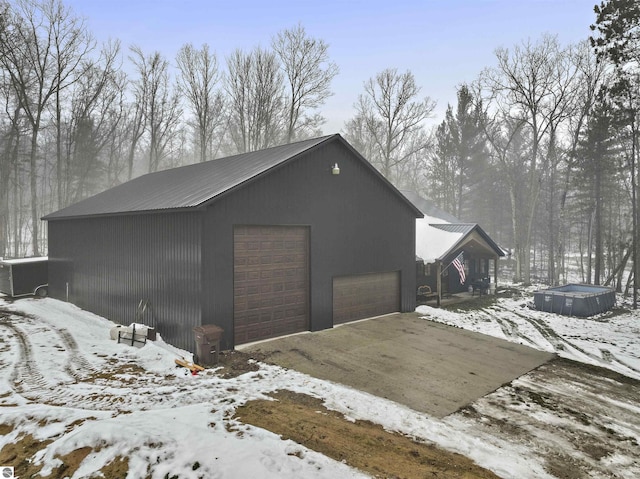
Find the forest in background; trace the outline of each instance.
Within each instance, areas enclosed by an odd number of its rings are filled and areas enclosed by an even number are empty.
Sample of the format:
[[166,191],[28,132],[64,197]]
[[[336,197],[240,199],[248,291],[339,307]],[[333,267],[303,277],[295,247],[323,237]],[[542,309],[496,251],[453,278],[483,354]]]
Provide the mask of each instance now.
[[[430,123],[436,102],[424,93],[412,73],[389,67],[365,80],[352,117],[344,124],[342,135],[399,189],[412,189],[463,221],[478,223],[511,255],[514,281],[564,283],[569,269],[579,271],[582,282],[611,285],[636,297],[637,187],[638,134],[640,115],[640,4],[632,0],[609,0],[595,6],[591,37],[578,44],[563,45],[551,34],[495,50],[495,63],[481,71],[474,82],[457,86],[457,103],[448,106],[444,120],[432,127]],[[332,94],[331,83],[340,70],[331,59],[327,41],[309,36],[302,24],[274,33],[269,48],[238,49],[222,60],[211,46],[184,44],[175,58],[116,41],[98,45],[82,19],[60,0],[0,0],[0,258],[46,254],[46,231],[39,217],[146,173],[323,135],[322,103]]]

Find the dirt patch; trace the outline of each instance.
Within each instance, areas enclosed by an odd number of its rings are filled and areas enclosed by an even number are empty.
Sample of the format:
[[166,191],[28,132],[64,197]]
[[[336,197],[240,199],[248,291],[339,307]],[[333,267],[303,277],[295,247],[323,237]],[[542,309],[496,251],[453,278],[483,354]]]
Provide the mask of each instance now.
[[506,297],[507,295],[502,294],[498,296],[496,295],[491,295],[485,294],[474,298],[473,301],[455,302],[451,304],[442,306],[442,309],[453,311],[473,311],[477,310],[481,308],[485,308],[493,306],[497,301],[497,297]]
[[77,470],[82,462],[93,450],[91,447],[82,447],[71,452],[63,456],[59,456],[56,458],[62,461],[62,465],[55,468],[51,476],[47,476],[55,479],[67,477],[71,477]]
[[222,366],[222,368],[218,370],[218,374],[225,379],[228,379],[236,377],[248,372],[258,371],[260,368],[257,361],[261,361],[264,359],[264,355],[259,353],[249,353],[251,354],[236,350],[229,350],[220,353],[218,366]]
[[33,456],[40,450],[46,447],[52,440],[42,441],[37,440],[30,434],[18,438],[14,443],[5,445],[0,452],[0,464],[5,465],[12,465],[15,469],[15,475],[18,477],[38,477],[36,476],[42,468],[42,465],[35,466],[30,461]]
[[110,368],[106,368],[102,370],[92,372],[84,381],[88,383],[94,383],[100,380],[114,380],[124,384],[135,384],[137,380],[136,378],[145,374],[146,370],[137,364],[132,362],[128,363],[121,363],[115,359],[106,361],[114,366]]
[[117,456],[113,461],[103,467],[100,471],[105,478],[123,478],[127,476],[129,469],[129,462],[128,458]]
[[320,400],[306,395],[282,390],[272,395],[277,401],[252,401],[237,409],[235,417],[243,422],[264,428],[322,454],[378,477],[423,478],[427,477],[450,478],[498,478],[494,473],[480,467],[464,456],[448,452],[431,445],[418,442],[406,436],[386,431],[380,426],[367,421],[348,421],[339,413],[326,409]]
[[[15,477],[26,477],[41,478],[40,471],[44,465],[34,465],[31,461],[37,452],[45,448],[53,440],[39,441],[29,434],[21,437],[13,444],[8,444],[0,450],[0,464],[15,466]],[[82,447],[62,456],[56,457],[63,463],[57,467],[46,477],[50,479],[61,479],[73,476],[87,456],[94,451],[91,447]],[[103,467],[100,471],[107,478],[125,477],[129,469],[128,459],[118,456],[111,462]],[[8,434],[12,431],[12,426],[0,425],[0,434]]]

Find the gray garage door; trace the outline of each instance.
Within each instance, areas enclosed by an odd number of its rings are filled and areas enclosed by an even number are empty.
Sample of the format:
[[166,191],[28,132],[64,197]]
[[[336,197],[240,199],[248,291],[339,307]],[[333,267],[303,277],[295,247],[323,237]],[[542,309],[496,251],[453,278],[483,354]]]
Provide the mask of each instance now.
[[400,311],[400,272],[392,272],[374,273],[333,278],[333,322],[336,324]]
[[308,228],[295,226],[235,226],[234,231],[234,327],[235,343],[239,344],[309,330],[309,251]]

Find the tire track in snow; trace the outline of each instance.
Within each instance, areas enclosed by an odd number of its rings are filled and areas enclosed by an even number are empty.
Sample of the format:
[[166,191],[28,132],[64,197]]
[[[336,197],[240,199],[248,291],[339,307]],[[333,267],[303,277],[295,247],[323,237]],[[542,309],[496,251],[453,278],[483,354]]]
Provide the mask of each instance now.
[[550,343],[557,349],[566,350],[566,346],[572,348],[590,358],[600,363],[611,363],[616,362],[622,366],[636,373],[640,373],[640,370],[626,363],[607,350],[601,350],[601,355],[594,354],[578,346],[572,342],[561,337],[546,325],[543,321],[532,318],[524,318],[528,321],[541,332]]
[[63,343],[65,349],[68,354],[68,358],[65,367],[65,371],[73,378],[77,381],[85,379],[90,373],[98,371],[98,369],[89,361],[88,361],[80,351],[77,343],[71,333],[67,330],[54,325],[47,321],[42,322],[47,325],[49,329],[59,336]]
[[8,329],[18,342],[19,352],[18,359],[10,376],[10,381],[16,391],[27,398],[32,399],[28,394],[32,391],[50,390],[51,385],[44,376],[40,373],[33,355],[33,348],[27,336],[22,330],[12,323],[10,317],[0,322],[0,326]]
[[[34,351],[34,346],[29,336],[29,327],[38,326],[40,334],[54,333],[61,339],[64,346],[57,346],[53,340],[50,346],[64,352],[64,361],[59,370],[75,384],[87,377],[76,370],[76,364],[80,367],[95,369],[81,354],[76,342],[70,334],[62,329],[53,327],[47,322],[43,322],[24,314],[16,314],[12,311],[1,309],[0,313],[6,315],[0,323],[16,340],[19,352],[17,360],[9,377],[10,384],[16,393],[31,401],[56,405],[68,405],[73,403],[87,405],[93,405],[93,401],[87,399],[85,395],[71,390],[68,386],[69,382],[59,377],[53,380],[42,374],[43,365],[39,364]],[[51,371],[51,365],[47,364],[46,369]],[[14,323],[19,319],[21,325]]]
[[87,372],[95,372],[98,370],[95,365],[86,359],[80,350],[76,341],[70,331],[65,328],[60,327],[41,317],[36,317],[22,313],[18,313],[8,309],[0,308],[0,313],[17,316],[24,320],[26,324],[32,325],[36,325],[40,327],[44,326],[57,335],[62,342],[65,350],[68,354],[67,364],[65,366],[65,372],[71,377],[76,380],[81,380],[87,377]]
[[598,361],[602,361],[602,357],[589,352],[585,350],[559,335],[552,329],[547,326],[543,321],[514,312],[514,314],[523,319],[533,327],[553,346],[556,351],[566,351],[568,347],[572,348],[590,358]]
[[600,363],[608,363],[615,361],[635,372],[640,372],[636,369],[626,364],[609,352],[605,354],[599,355],[594,354],[586,350],[557,334],[554,330],[550,328],[541,320],[520,314],[514,311],[513,313],[529,323],[553,346],[556,351],[567,351],[567,347],[573,349],[591,359]]
[[[42,319],[0,308],[0,327],[4,327],[10,337],[15,338],[14,347],[16,359],[6,377],[8,383],[15,393],[30,401],[51,405],[76,407],[89,410],[136,409],[135,402],[147,396],[155,397],[159,386],[169,386],[172,395],[177,392],[188,396],[192,390],[174,391],[170,381],[162,380],[152,377],[138,379],[135,386],[130,378],[135,373],[127,370],[128,361],[117,361],[104,368],[98,368],[84,357],[73,335],[66,329]],[[60,361],[56,364],[45,364],[38,360],[38,347],[54,349]],[[158,400],[143,407],[159,405],[166,407],[170,404],[180,404],[180,401]],[[41,344],[33,340],[35,334],[52,338]],[[113,390],[126,392],[114,395]],[[45,371],[52,373],[52,377],[48,377]]]
[[600,349],[602,356],[603,360],[609,363],[617,363],[626,368],[636,373],[640,374],[640,369],[630,365],[606,349]]
[[519,340],[519,343],[523,341],[535,347],[538,346],[535,342],[525,335],[520,332],[518,324],[516,322],[506,318],[507,317],[501,317],[497,311],[491,311],[487,309],[481,310],[497,322],[506,338],[509,338]]
[[[516,311],[511,311],[511,313],[527,322],[539,332],[553,347],[557,351],[566,351],[568,347],[602,364],[607,364],[617,363],[621,366],[628,369],[636,374],[640,374],[640,369],[629,364],[606,349],[600,349],[602,355],[593,354],[559,335],[545,323],[541,320],[527,316]],[[527,338],[526,339],[535,345],[535,343]]]

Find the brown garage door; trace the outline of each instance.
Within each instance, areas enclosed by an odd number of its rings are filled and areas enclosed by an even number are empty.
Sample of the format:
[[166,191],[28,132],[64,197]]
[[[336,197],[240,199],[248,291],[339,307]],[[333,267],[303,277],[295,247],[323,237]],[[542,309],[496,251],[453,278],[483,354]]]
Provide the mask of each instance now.
[[234,327],[235,344],[239,344],[302,331],[309,330],[309,309],[308,228],[293,226],[235,226],[234,231]]
[[333,278],[333,323],[337,324],[399,311],[400,307],[400,272],[384,272]]

